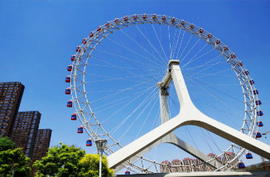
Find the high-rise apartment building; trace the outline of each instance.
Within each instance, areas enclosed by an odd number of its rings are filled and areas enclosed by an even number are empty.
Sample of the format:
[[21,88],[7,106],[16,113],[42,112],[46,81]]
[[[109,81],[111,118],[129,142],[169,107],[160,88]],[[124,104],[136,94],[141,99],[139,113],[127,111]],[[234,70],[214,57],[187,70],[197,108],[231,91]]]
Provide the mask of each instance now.
[[20,147],[25,155],[31,159],[32,159],[37,134],[40,121],[41,115],[38,111],[27,111],[25,112],[18,112],[15,120],[11,135],[11,138],[16,145],[16,147]]
[[46,156],[46,154],[48,150],[50,143],[51,136],[52,130],[50,129],[39,129],[37,133],[36,141],[35,144],[34,149],[34,153],[32,159],[33,163],[34,162],[37,160],[41,160],[42,158],[42,157]]
[[[35,141],[34,151],[32,159],[32,164],[37,160],[41,160],[42,158],[42,157],[46,156],[46,154],[48,150],[50,143],[51,136],[52,130],[50,129],[39,129],[37,133],[36,142]],[[35,176],[35,174],[37,171],[37,169],[33,168],[32,169],[32,176]]]
[[0,85],[0,136],[11,136],[12,131],[15,119],[20,105],[23,93],[25,87],[19,82],[1,82]]

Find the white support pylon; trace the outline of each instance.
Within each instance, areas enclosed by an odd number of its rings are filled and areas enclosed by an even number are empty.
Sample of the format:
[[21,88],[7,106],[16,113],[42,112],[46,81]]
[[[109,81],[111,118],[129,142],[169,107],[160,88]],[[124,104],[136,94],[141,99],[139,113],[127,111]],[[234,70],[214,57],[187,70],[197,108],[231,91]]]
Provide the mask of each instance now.
[[207,116],[198,110],[194,105],[191,100],[179,66],[179,60],[171,60],[169,63],[170,70],[172,79],[174,83],[177,94],[181,107],[179,114],[173,118],[163,123],[163,124],[151,131],[117,151],[109,156],[108,157],[109,168],[115,168],[134,156],[148,147],[150,147],[167,135],[168,135],[176,129],[182,126],[187,125],[193,125],[201,127],[216,134],[245,148],[256,153],[257,154],[270,160],[270,146],[240,132]]
[[[216,160],[215,160],[197,149],[189,144],[182,140],[172,132],[171,133],[167,135],[160,140],[155,143],[156,146],[162,143],[169,143],[174,145],[195,157],[198,159],[202,160],[203,162],[207,162],[208,164],[216,169],[217,169],[222,166],[222,164]],[[169,120],[169,115],[168,100],[167,98],[169,94],[167,90],[172,79],[171,77],[171,73],[169,71],[162,82],[158,83],[158,84],[160,91],[159,90],[160,105],[161,125]],[[153,146],[152,149],[154,148]]]

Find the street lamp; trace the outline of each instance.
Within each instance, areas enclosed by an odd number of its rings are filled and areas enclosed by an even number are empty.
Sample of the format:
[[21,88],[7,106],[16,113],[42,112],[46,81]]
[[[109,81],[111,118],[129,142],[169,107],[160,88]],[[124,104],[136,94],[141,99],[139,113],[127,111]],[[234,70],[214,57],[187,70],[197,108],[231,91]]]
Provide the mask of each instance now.
[[102,167],[102,155],[106,146],[107,142],[107,140],[105,139],[98,139],[100,140],[95,140],[95,143],[98,151],[100,155],[99,170],[99,177],[101,177],[101,175],[102,171],[101,173]]

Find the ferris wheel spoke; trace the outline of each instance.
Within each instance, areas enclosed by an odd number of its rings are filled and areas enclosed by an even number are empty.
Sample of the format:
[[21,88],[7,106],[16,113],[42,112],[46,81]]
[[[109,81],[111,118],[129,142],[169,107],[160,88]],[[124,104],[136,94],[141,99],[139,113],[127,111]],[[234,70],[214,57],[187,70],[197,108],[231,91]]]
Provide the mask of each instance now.
[[157,66],[157,63],[152,60],[148,58],[143,55],[142,55],[137,52],[136,52],[129,48],[113,40],[109,38],[107,38],[107,39],[120,46],[126,49],[134,54],[136,54],[136,55],[149,61],[149,62],[153,62],[154,65],[155,63]]
[[[165,64],[166,65],[167,64],[164,59],[162,55],[160,53],[154,46],[151,42],[143,33],[137,25],[136,27],[137,29],[140,33],[145,39],[156,53],[157,55],[158,53],[158,56],[162,59],[163,63],[160,64],[164,65]],[[155,58],[155,59],[159,61],[159,60]]]
[[[141,85],[152,81],[152,79],[148,80],[144,82],[131,86],[131,87],[119,90],[119,91],[109,95],[107,95],[91,102],[91,104],[98,102],[104,101],[109,99],[110,98],[120,94],[121,93],[125,92],[126,91],[134,89],[136,87]],[[145,90],[147,90],[146,88]]]
[[[168,26],[168,38],[169,44],[168,42],[169,46],[169,48],[170,54],[172,49],[170,48],[172,47],[171,45],[170,32],[169,27],[170,27],[168,24],[167,28]],[[171,58],[171,55],[170,56]]]
[[185,31],[184,31],[182,36],[180,44],[178,50],[176,57],[177,59],[178,57],[182,46],[183,38],[184,40]]
[[[139,104],[137,108],[135,108],[135,110],[126,118],[128,119],[140,108],[143,106],[145,107],[144,108],[135,119],[123,134],[119,139],[120,142],[121,140],[126,134],[134,124],[140,117],[150,105],[153,101],[155,97],[156,98],[158,94],[157,91],[154,95],[153,92],[157,90],[155,89],[141,102],[140,106]],[[145,103],[145,101],[146,102],[148,103],[144,106]],[[150,96],[151,95],[153,96]]]
[[[146,93],[148,90],[153,89],[153,90],[152,92],[157,89],[155,86],[155,85],[151,87],[148,87],[150,88],[144,91],[144,92],[137,96],[127,104],[125,105],[115,112],[110,116],[106,119],[106,120],[110,118],[116,114],[130,104]],[[112,135],[125,123],[130,116],[127,117],[113,129],[112,129],[110,134]],[[138,109],[138,108],[139,107],[135,108]]]
[[212,73],[201,75],[197,77],[196,77],[192,79],[196,79],[196,80],[200,78],[211,76],[214,76],[212,75],[217,76],[226,76],[231,77],[231,75],[220,75],[223,73],[232,70],[230,69],[226,69],[224,70]]
[[[206,43],[196,54],[195,53],[193,57],[191,57],[191,58],[183,67],[183,68],[187,65],[193,62],[193,59],[194,61],[198,59],[199,59],[199,57],[196,59],[194,59],[207,45]],[[208,63],[207,61],[206,64]],[[210,59],[210,61],[211,61],[211,60]]]
[[[241,117],[237,116],[234,114],[233,114],[230,112],[225,111],[220,109],[216,106],[213,104],[211,104],[207,99],[206,102],[201,102],[201,103],[196,100],[197,103],[199,104],[210,105],[208,106],[214,109],[212,110],[217,110],[220,114],[221,115],[225,116],[223,117],[225,118],[235,125],[237,127],[241,126],[239,125],[241,124],[238,124],[234,121],[238,119],[240,120],[241,119],[242,121]],[[228,105],[229,104],[225,104],[228,106],[225,107],[231,107],[229,108],[235,111],[234,107],[235,108],[234,106],[233,108],[233,104]],[[203,111],[205,111],[204,109]]]
[[150,116],[149,116],[157,102],[158,98],[159,97],[156,97],[154,103],[152,105],[151,110],[150,108],[149,112],[146,117],[138,132],[135,138],[135,141],[137,139],[146,122]]
[[182,60],[180,60],[187,47],[189,43],[192,38],[193,35],[190,35],[190,37],[183,50],[179,58],[177,58],[181,61]]
[[[123,30],[120,31],[123,33],[129,38],[142,49],[144,50],[142,51],[144,51],[152,57],[154,58],[152,59],[156,59],[154,60],[158,62],[155,64],[164,65],[164,64],[165,63],[166,64],[165,62],[163,63],[159,62],[161,61],[158,59],[152,54],[142,46],[135,40],[130,36],[124,32],[123,31]],[[151,62],[155,62],[149,58],[147,59],[150,60]]]
[[[185,59],[194,48],[198,43],[200,40],[199,38],[196,42],[186,54],[180,62],[183,62]],[[202,49],[203,49],[203,48],[202,47]]]
[[200,128],[198,129],[202,132],[198,132],[198,131],[196,128],[195,130],[202,140],[206,143],[208,147],[211,151],[212,152],[214,153],[215,152],[212,148],[212,147],[207,140],[205,135],[204,134],[203,130]]
[[121,70],[127,73],[129,73],[133,75],[135,75],[135,74],[128,70],[124,69],[109,62],[105,61],[105,60],[98,57],[93,56],[91,57],[97,60],[105,63],[113,67]]
[[[130,79],[137,78],[141,78],[146,76],[144,75],[135,75],[137,76],[124,77],[116,78],[112,78],[108,77],[106,78],[110,78],[111,79],[97,80],[87,82],[89,85],[89,83],[100,82],[104,82],[118,80],[126,80],[132,82],[137,82],[137,83],[141,81],[135,81]],[[158,74],[154,74],[150,75],[149,73],[149,76],[155,76]],[[106,76],[97,75],[100,77],[106,77]],[[90,73],[89,75],[91,75]]]
[[181,29],[177,30],[179,31],[177,37],[177,38],[174,44],[172,56],[171,58],[176,58],[173,56],[175,56],[177,49],[179,43],[180,35],[182,31]]
[[[238,101],[234,99],[229,97],[224,97],[218,96],[216,97],[222,100],[228,100],[226,101],[230,102],[230,104],[231,106],[239,109],[243,107],[241,107],[231,102],[236,101]],[[212,95],[211,95],[207,93],[199,93],[195,91],[190,91],[191,93],[202,96],[202,97],[206,97],[207,96],[212,98]],[[197,101],[198,103],[198,100]]]
[[[142,62],[137,60],[134,60],[130,58],[118,55],[113,52],[113,50],[106,47],[106,48],[110,50],[111,52],[106,51],[98,49],[95,50],[112,56],[113,56],[117,58],[123,59],[123,60],[131,63],[136,66],[139,65],[145,68],[145,69],[150,71],[154,69],[153,68],[156,70],[161,71],[161,69],[159,67],[155,66],[153,66],[149,63]],[[123,67],[121,68],[130,69],[139,69],[135,67],[136,68],[131,68]],[[110,67],[110,65],[107,66]],[[151,65],[151,69],[150,67]]]
[[[113,104],[112,106],[108,107],[104,108],[104,109],[97,112],[94,114],[97,114],[104,111],[112,108],[127,102],[129,100],[125,100],[121,102],[116,103],[118,104]],[[143,90],[141,91],[140,91],[136,93],[135,92],[134,95],[138,95],[143,92],[145,91]],[[132,97],[133,95],[133,94],[131,95],[130,95],[124,98]],[[105,105],[103,105],[99,107],[104,107]],[[123,99],[122,97],[121,100]],[[95,109],[97,109],[96,107]],[[108,103],[107,105],[108,106]]]
[[192,63],[197,60],[201,58],[215,50],[216,49],[212,49],[207,52],[194,59],[191,61],[191,60],[187,63],[185,65],[184,64],[182,68],[185,68],[188,64]]
[[104,111],[105,110],[107,109],[105,109],[100,111],[98,110],[101,108],[105,108],[103,107],[110,108],[109,106],[112,105],[116,106],[116,103],[118,105],[122,103],[123,102],[119,102],[124,100],[125,101],[127,100],[125,99],[132,97],[132,95],[127,95],[129,96],[124,97],[108,103],[106,103],[102,105],[97,107],[93,107],[94,111],[95,110],[99,112],[96,113]]
[[192,77],[199,74],[200,73],[204,71],[208,70],[212,67],[223,63],[226,63],[226,61],[220,61],[215,63],[214,63],[203,69],[197,72],[192,74],[190,77]]
[[[163,45],[161,43],[160,38],[159,38],[155,29],[152,23],[151,25],[155,33],[155,35],[159,43],[160,47],[161,48],[165,58],[166,58],[167,62],[168,60],[168,59],[163,47]],[[162,58],[163,58],[163,57],[162,56]]]
[[193,81],[194,83],[195,84],[203,90],[214,98],[219,102],[228,108],[236,114],[239,116],[237,117],[241,117],[241,115],[237,112],[230,106],[223,101],[221,99],[217,98],[218,97],[214,95],[210,92],[196,83]]
[[[212,64],[216,62],[221,62],[221,60],[220,61],[221,57],[220,56],[216,56],[218,57],[215,57],[208,61],[202,64],[195,66],[187,68],[184,70],[190,71],[194,71],[194,70],[202,68],[207,67]],[[223,60],[222,62],[225,63]],[[186,64],[185,66],[187,66]]]

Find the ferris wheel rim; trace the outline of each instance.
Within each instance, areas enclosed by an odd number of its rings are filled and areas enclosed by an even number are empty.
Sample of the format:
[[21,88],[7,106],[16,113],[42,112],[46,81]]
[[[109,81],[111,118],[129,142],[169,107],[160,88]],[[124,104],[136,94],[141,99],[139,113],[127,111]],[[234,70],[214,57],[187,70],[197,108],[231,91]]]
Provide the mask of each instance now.
[[[246,70],[244,66],[237,66],[241,62],[230,49],[223,51],[228,47],[217,38],[210,33],[204,30],[200,33],[201,28],[194,25],[194,24],[184,21],[185,25],[181,25],[182,20],[173,17],[167,16],[165,21],[161,18],[165,17],[161,15],[149,14],[142,14],[140,15],[136,15],[136,19],[134,19],[134,15],[126,16],[117,19],[117,24],[115,19],[99,27],[101,31],[94,31],[92,37],[87,36],[87,44],[83,44],[80,46],[82,50],[76,54],[76,59],[73,64],[73,67],[71,75],[72,79],[70,83],[71,90],[72,94],[72,99],[76,106],[75,109],[81,123],[85,129],[88,128],[90,132],[87,133],[92,136],[93,139],[99,139],[99,137],[94,131],[88,123],[89,122],[86,118],[83,113],[84,108],[81,108],[78,97],[76,83],[77,71],[81,61],[85,49],[86,51],[90,47],[91,41],[95,43],[91,47],[91,52],[89,52],[89,56],[83,70],[83,88],[84,96],[86,100],[88,109],[91,110],[90,103],[87,97],[87,91],[85,85],[85,74],[88,60],[98,44],[109,35],[116,31],[129,26],[147,23],[152,24],[160,24],[174,27],[178,28],[198,37],[203,40],[210,45],[222,55],[227,61],[231,67],[234,71],[240,83],[243,93],[248,89],[249,92],[255,90],[255,85],[243,81],[248,81],[252,80],[249,75],[245,75],[244,73]],[[253,107],[252,115],[254,118],[254,122],[251,128],[249,127],[248,135],[254,137],[254,133],[259,127],[255,125],[258,120],[256,112],[259,108],[255,105],[255,101],[259,99],[257,95],[250,95],[244,94],[245,114],[245,120],[247,115],[247,105],[249,102],[253,102]],[[107,131],[103,128],[101,124],[95,116],[93,112],[91,116],[96,121],[98,126],[105,132],[105,136],[110,139],[114,142],[120,147],[122,147],[119,142],[113,139]],[[244,131],[244,127],[245,122],[243,120],[243,124],[240,131]],[[112,30],[111,26],[116,27],[116,28]],[[106,149],[111,153],[110,148]],[[109,23],[109,28],[105,25]],[[219,42],[217,45],[217,40]],[[146,19],[143,17],[146,16]],[[155,19],[152,18],[155,16]]]

